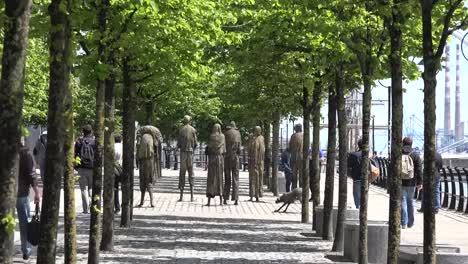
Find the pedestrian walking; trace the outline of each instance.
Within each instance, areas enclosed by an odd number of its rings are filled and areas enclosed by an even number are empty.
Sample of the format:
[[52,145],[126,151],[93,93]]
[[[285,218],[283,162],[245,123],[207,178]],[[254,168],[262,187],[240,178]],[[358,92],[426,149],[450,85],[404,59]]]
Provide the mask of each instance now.
[[401,173],[401,221],[402,229],[409,228],[413,227],[414,223],[414,196],[416,188],[420,190],[422,186],[422,163],[420,158],[418,154],[413,150],[412,146],[413,140],[409,137],[405,137],[403,141]]
[[286,185],[286,192],[290,192],[291,191],[292,175],[292,170],[290,164],[290,157],[289,148],[286,148],[281,154],[281,168],[283,171],[285,175]]
[[46,156],[47,136],[47,131],[44,131],[39,137],[36,142],[35,146],[33,150],[33,154],[36,162],[37,167],[40,171],[40,176],[42,181],[44,180],[45,170],[46,160]]
[[19,167],[17,197],[16,207],[17,211],[20,233],[21,249],[24,260],[28,260],[32,252],[32,245],[28,242],[27,235],[28,224],[30,215],[30,200],[29,196],[30,188],[32,187],[34,194],[34,204],[39,204],[41,196],[37,184],[37,179],[34,170],[34,163],[33,158],[27,147],[25,147],[22,141],[20,152]]
[[75,143],[75,158],[79,158],[79,162],[77,162],[76,169],[79,176],[79,180],[78,180],[81,193],[83,213],[89,213],[89,197],[91,197],[91,192],[93,181],[94,155],[96,146],[95,145],[95,139],[90,125],[85,125],[82,129],[82,136],[79,137]]
[[123,173],[122,164],[123,153],[122,136],[118,134],[114,136],[115,143],[114,146],[115,150],[115,154],[114,175],[115,176],[114,183],[114,212],[118,214],[120,210],[119,187],[121,182],[122,182]]

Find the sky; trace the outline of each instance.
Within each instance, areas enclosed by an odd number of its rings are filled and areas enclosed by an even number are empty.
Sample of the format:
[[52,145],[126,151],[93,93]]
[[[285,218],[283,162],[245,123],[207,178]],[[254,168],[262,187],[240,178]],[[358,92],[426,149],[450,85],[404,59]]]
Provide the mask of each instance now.
[[[422,138],[423,132],[422,122],[424,119],[423,111],[424,107],[423,100],[423,79],[418,80],[402,84],[406,90],[403,96],[404,120],[403,134],[414,133]],[[464,131],[468,133],[468,62],[460,52],[460,68],[461,98],[461,121],[466,123]],[[455,129],[455,96],[456,74],[456,45],[461,43],[459,39],[453,38],[449,44],[450,48],[450,61],[451,115],[451,128]],[[443,129],[445,90],[445,70],[443,69],[437,74],[436,105],[436,129]],[[375,125],[386,125],[388,116],[388,105],[386,101],[383,105],[372,105],[372,115],[375,115]],[[375,130],[375,136],[376,140],[375,145],[376,151],[385,155],[387,152],[387,130]],[[387,100],[388,96],[388,90],[377,82],[372,91],[373,100],[377,99]],[[327,129],[321,129],[321,148],[325,149],[327,146]],[[414,146],[422,147],[423,142],[415,135]],[[327,104],[320,110],[323,118],[327,119]],[[286,121],[283,121],[281,126],[283,129],[283,136],[286,137]],[[390,79],[380,81],[384,86],[390,86]],[[293,133],[291,124],[290,122],[288,134],[289,137]],[[468,58],[468,46],[465,46],[465,54]],[[297,122],[303,122],[300,118]]]

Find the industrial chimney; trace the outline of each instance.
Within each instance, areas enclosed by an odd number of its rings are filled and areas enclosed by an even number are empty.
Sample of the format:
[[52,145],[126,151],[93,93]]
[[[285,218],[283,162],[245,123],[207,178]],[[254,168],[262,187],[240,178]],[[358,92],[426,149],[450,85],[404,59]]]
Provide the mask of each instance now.
[[461,108],[460,103],[461,90],[460,92],[461,87],[460,82],[460,45],[457,44],[456,47],[456,92],[455,113],[455,137],[456,141],[462,140],[463,138],[461,123],[461,118],[460,114]]
[[445,99],[444,120],[444,133],[445,143],[446,145],[450,144],[451,132],[451,109],[450,105],[451,101],[450,92],[450,46],[446,46],[445,53],[446,64],[445,73]]

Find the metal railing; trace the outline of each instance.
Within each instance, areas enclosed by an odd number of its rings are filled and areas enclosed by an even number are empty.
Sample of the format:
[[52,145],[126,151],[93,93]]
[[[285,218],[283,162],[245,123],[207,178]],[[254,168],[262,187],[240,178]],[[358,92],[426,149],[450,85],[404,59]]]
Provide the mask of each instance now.
[[[440,186],[439,184],[441,207],[451,210],[468,214],[468,168],[463,168],[457,167],[453,168],[449,167],[444,167],[439,171],[440,177]],[[389,173],[389,162],[387,158],[378,157],[374,159],[378,165],[380,170],[380,177],[372,184],[387,189]],[[415,199],[420,200],[421,201],[423,190],[415,192]]]

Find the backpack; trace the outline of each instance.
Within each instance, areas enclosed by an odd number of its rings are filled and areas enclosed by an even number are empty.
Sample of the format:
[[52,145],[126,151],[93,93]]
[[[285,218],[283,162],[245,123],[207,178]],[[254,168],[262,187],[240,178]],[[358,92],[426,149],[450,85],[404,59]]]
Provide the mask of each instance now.
[[410,156],[411,153],[407,154],[403,154],[402,156],[401,169],[401,178],[404,180],[409,180],[414,178],[414,165],[413,160]]
[[81,167],[86,168],[93,168],[94,160],[94,139],[90,138],[82,138],[81,143],[81,147],[80,151],[79,156],[81,160]]

